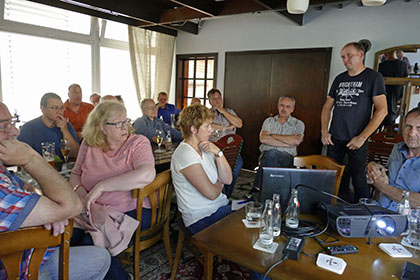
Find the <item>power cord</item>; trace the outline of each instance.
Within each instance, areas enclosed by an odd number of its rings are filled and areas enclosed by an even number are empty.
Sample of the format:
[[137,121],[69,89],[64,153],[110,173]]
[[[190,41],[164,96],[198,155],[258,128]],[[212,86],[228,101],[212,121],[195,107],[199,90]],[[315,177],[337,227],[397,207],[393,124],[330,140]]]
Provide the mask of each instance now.
[[283,262],[288,259],[288,254],[284,254],[280,260],[276,263],[271,266],[270,267],[266,272],[264,275],[263,280],[265,280],[272,269]]

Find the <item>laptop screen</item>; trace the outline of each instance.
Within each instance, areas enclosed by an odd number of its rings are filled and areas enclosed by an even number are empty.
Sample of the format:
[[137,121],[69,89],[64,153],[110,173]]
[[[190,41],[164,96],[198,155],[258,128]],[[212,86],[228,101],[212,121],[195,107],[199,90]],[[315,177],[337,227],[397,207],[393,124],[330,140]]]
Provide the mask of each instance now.
[[[286,209],[290,196],[291,189],[300,184],[333,194],[336,175],[336,171],[334,170],[306,169],[284,168],[262,167],[261,185],[259,200],[260,202],[265,203],[265,199],[272,199],[274,193],[280,194],[281,205],[283,214]],[[310,189],[303,187],[298,187],[298,198],[300,205],[300,213],[309,214],[315,214],[320,200],[328,204],[331,204],[332,198]]]

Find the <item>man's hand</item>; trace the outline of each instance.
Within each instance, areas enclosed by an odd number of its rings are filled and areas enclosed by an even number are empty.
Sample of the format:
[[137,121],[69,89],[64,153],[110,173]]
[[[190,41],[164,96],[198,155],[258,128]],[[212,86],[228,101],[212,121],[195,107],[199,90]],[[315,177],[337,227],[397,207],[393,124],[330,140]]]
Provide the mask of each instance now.
[[44,227],[45,229],[50,230],[52,229],[53,230],[53,234],[54,236],[58,236],[58,235],[63,233],[65,229],[65,228],[69,223],[69,221],[67,220],[62,220],[64,221],[60,221],[52,223],[45,224]]
[[321,132],[321,140],[324,145],[334,145],[334,143],[332,141],[332,137],[330,133],[328,132]]
[[31,148],[30,146],[23,142],[18,141],[16,138],[8,138],[0,141],[0,161],[1,161],[8,165],[14,165],[23,166],[30,162],[34,157],[39,156],[36,151]]
[[350,142],[346,145],[350,150],[358,150],[365,142],[366,140],[367,139],[359,135],[352,138]]
[[62,116],[58,116],[58,120],[56,120],[56,126],[60,129],[62,133],[67,130],[68,130],[67,125],[67,120]]
[[383,166],[379,164],[374,162],[370,162],[368,165],[368,174],[373,183],[374,187],[380,191],[382,191],[383,187],[389,184],[389,180],[387,175],[386,172],[386,168]]

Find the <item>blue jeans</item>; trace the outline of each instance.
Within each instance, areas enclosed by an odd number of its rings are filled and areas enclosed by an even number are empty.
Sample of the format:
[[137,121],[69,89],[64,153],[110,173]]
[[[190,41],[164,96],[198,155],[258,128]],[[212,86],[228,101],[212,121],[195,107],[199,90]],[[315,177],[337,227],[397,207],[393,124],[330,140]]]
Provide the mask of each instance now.
[[280,151],[275,149],[271,149],[273,150],[264,151],[260,161],[259,169],[258,169],[254,183],[254,187],[259,187],[261,178],[262,167],[272,167],[289,168],[293,167],[293,162],[294,156],[286,152]]
[[[71,247],[69,257],[69,278],[77,280],[86,280],[90,279],[95,280],[104,278],[110,266],[110,255],[106,249],[94,246],[80,246],[78,247]],[[39,279],[44,280],[49,279],[54,280],[58,279],[59,249],[56,249],[47,262],[43,266],[39,273]]]
[[[120,263],[116,256],[111,256],[111,264],[108,272],[104,278],[108,280],[119,279],[128,279],[128,275],[123,268]],[[83,229],[74,228],[73,233],[71,240],[71,246],[84,246],[93,245],[93,241],[89,233],[85,233]],[[143,230],[149,228],[151,224],[151,209],[144,208],[142,209],[141,228]],[[125,213],[126,214],[133,218],[136,218],[136,209]]]
[[210,216],[203,218],[202,219],[187,227],[188,230],[193,234],[195,234],[206,228],[216,222],[223,218],[231,213],[232,213],[231,205],[229,203],[228,205],[222,206],[214,213]]
[[[348,201],[351,202],[358,202],[360,198],[368,198],[370,195],[368,186],[366,180],[366,170],[367,144],[367,140],[360,149],[356,150],[349,150],[346,145],[347,145],[348,141],[343,141],[333,138],[332,139],[334,145],[329,145],[327,151],[327,156],[332,158],[340,164],[343,164],[344,158],[347,153],[349,163],[346,167],[350,174],[354,188],[355,192],[354,197],[354,201]],[[345,193],[346,191],[348,196],[350,191],[347,184],[340,184],[340,193]]]
[[241,169],[243,165],[243,160],[240,154],[238,158],[238,159],[232,171],[232,183],[229,185],[225,185],[224,188],[224,192],[228,199],[232,194],[233,190],[237,180],[240,174]]

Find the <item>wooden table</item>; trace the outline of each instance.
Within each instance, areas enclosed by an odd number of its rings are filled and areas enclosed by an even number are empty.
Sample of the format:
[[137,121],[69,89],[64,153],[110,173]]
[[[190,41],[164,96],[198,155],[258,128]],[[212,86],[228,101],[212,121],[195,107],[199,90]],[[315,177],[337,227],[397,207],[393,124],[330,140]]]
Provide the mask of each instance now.
[[[414,254],[413,258],[396,259],[389,256],[378,247],[378,243],[399,243],[400,238],[372,238],[372,245],[367,245],[367,238],[344,238],[337,235],[341,241],[334,245],[351,244],[357,246],[359,250],[358,254],[340,256],[348,263],[343,275],[339,275],[316,266],[316,259],[301,254],[299,261],[287,260],[273,269],[268,276],[274,279],[350,279],[354,280],[369,279],[400,279],[404,266],[407,261],[420,265],[420,252],[407,248]],[[245,217],[243,208],[235,212],[193,236],[192,242],[204,253],[205,261],[205,271],[206,279],[212,279],[213,259],[215,255],[222,257],[255,271],[265,274],[266,270],[273,264],[281,259],[281,253],[286,242],[286,238],[282,236],[275,241],[280,244],[275,254],[270,254],[251,248],[258,238],[259,229],[249,229],[245,227],[241,220]],[[317,254],[321,249],[320,245],[311,238],[306,238],[303,251],[308,254]]]

